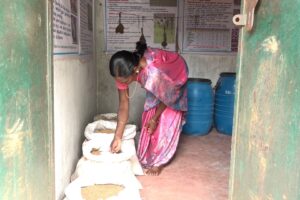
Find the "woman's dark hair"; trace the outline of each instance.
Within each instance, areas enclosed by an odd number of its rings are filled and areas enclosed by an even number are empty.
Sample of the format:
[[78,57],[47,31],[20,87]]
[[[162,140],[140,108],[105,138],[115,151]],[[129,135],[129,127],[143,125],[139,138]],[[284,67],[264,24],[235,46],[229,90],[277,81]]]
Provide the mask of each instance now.
[[140,41],[136,43],[136,50],[133,52],[123,50],[117,52],[111,57],[109,65],[110,69],[110,74],[114,77],[118,76],[119,77],[126,77],[130,76],[133,72],[134,67],[138,65],[140,60],[143,56],[147,48],[147,44]]

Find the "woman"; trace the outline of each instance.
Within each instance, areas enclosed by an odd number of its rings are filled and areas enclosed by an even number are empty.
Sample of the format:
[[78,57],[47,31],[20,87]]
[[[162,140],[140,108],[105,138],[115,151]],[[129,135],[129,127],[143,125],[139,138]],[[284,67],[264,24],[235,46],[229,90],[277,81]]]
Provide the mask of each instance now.
[[128,119],[129,107],[129,99],[135,94],[136,84],[133,94],[129,96],[128,85],[133,82],[140,83],[142,87],[146,90],[146,100],[144,106],[144,111],[142,115],[142,126],[137,153],[140,161],[147,175],[159,175],[161,170],[171,159],[175,153],[182,128],[184,119],[184,114],[187,109],[187,97],[186,84],[188,77],[188,69],[183,58],[179,54],[158,49],[147,48],[145,43],[138,42],[136,48],[136,52],[120,51],[114,54],[110,61],[110,73],[115,79],[119,94],[119,100],[118,121],[115,136],[111,146],[111,151],[115,153],[119,152],[121,145],[121,140],[126,123]]

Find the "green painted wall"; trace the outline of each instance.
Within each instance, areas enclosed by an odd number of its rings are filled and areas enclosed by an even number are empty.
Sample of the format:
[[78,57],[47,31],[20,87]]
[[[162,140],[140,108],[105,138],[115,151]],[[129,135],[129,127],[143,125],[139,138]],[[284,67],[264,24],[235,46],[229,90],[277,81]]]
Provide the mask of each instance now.
[[300,29],[300,0],[278,0],[266,1],[262,0],[257,9],[254,28],[253,32],[247,32],[243,27],[242,34],[237,83],[237,95],[235,111],[234,134],[232,150],[230,192],[230,199],[241,200],[300,200],[300,63],[300,39],[299,35]]
[[0,189],[0,199],[7,200],[14,200],[29,199],[36,200],[53,199],[54,178],[53,177],[53,168],[52,121],[52,97],[51,84],[52,80],[51,63],[51,44],[48,14],[51,8],[48,7],[48,1],[44,0],[1,0],[0,15],[0,121],[0,180],[1,184]]

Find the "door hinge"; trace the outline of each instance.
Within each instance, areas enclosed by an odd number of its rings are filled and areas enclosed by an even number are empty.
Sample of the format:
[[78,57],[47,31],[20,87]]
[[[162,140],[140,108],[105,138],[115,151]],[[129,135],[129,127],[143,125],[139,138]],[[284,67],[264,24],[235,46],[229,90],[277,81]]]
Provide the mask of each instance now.
[[233,17],[233,23],[238,26],[245,26],[247,31],[251,31],[253,27],[254,23],[254,19],[255,11],[256,6],[259,0],[245,0],[246,8],[246,14],[238,14]]

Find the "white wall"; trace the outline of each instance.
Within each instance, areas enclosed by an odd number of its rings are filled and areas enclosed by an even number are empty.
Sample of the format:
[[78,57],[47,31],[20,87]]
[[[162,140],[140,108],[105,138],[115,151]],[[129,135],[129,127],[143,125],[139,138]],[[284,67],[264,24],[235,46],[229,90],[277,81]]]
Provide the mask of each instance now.
[[236,70],[236,55],[228,54],[229,55],[223,54],[214,54],[207,54],[207,55],[192,53],[194,54],[182,54],[186,61],[189,69],[189,77],[198,78],[204,78],[209,79],[212,81],[212,85],[213,87],[216,83],[219,77],[220,73],[225,72],[235,72]]
[[[105,54],[104,49],[104,43],[105,45],[104,36],[104,0],[97,0],[96,7],[96,27],[97,31],[96,38],[97,52],[96,50],[97,58],[97,109],[98,113],[117,112],[118,104],[118,98],[117,91],[113,79],[110,75],[109,70],[109,61],[110,55]],[[216,54],[205,54],[192,53],[188,54],[182,54],[186,61],[189,68],[189,77],[198,78],[206,78],[212,80],[212,86],[214,86],[221,72],[235,72],[236,66],[236,55]],[[138,125],[140,124],[142,111],[143,111],[144,95],[145,95],[144,90],[139,87],[134,97],[130,101],[130,120],[134,122]],[[132,85],[129,89],[133,90],[134,86]]]
[[87,124],[92,121],[93,117],[96,112],[96,73],[95,62],[92,57],[82,57],[79,60],[79,56],[73,56],[63,60],[54,59],[54,131],[55,153],[55,199],[58,200],[62,199],[64,195],[64,190],[70,180],[70,175],[74,170],[78,160],[82,154],[81,149],[83,138],[84,129]]

